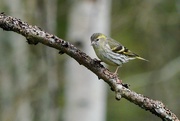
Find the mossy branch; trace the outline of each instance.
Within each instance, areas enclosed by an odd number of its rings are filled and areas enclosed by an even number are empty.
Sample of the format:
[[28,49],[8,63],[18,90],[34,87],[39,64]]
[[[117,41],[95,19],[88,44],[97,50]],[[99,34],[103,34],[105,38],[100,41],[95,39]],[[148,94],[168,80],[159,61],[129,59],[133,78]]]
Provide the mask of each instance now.
[[146,97],[141,94],[137,94],[137,93],[127,88],[127,85],[120,83],[120,79],[112,73],[102,65],[101,66],[100,62],[95,59],[90,58],[87,54],[83,52],[70,43],[52,34],[50,34],[46,32],[40,28],[39,27],[30,25],[25,22],[24,22],[19,19],[9,16],[8,16],[1,12],[0,17],[0,27],[4,30],[9,31],[13,31],[22,35],[26,38],[28,43],[36,45],[36,44],[41,43],[50,47],[52,47],[60,51],[60,54],[65,53],[75,59],[79,64],[84,66],[90,70],[95,74],[97,75],[99,79],[103,79],[106,83],[108,83],[112,90],[115,91],[116,99],[119,100],[122,98],[124,98],[137,105],[142,108],[142,109],[147,110],[159,117],[163,120],[172,121],[179,121],[179,120],[176,115],[167,108],[162,102],[155,100],[149,99],[151,98]]

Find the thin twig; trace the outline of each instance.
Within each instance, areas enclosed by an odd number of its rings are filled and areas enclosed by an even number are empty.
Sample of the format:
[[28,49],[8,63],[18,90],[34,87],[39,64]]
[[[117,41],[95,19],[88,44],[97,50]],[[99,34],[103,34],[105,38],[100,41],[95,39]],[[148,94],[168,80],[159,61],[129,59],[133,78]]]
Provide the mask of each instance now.
[[162,102],[155,100],[149,99],[151,98],[146,97],[141,94],[137,94],[137,93],[129,89],[121,83],[116,83],[121,81],[121,80],[102,65],[101,66],[100,62],[95,59],[91,59],[88,55],[83,52],[70,43],[64,40],[59,38],[56,36],[52,34],[50,34],[44,31],[40,28],[36,26],[29,25],[25,22],[24,22],[19,19],[9,16],[8,16],[1,12],[0,17],[0,27],[4,30],[9,31],[13,31],[22,35],[26,38],[28,43],[37,45],[35,44],[41,43],[59,50],[61,54],[65,53],[73,58],[81,65],[83,65],[97,75],[99,79],[103,79],[106,83],[108,83],[111,88],[111,89],[115,91],[116,99],[121,100],[119,99],[124,98],[137,105],[143,109],[147,110],[161,118],[162,120],[173,121],[179,121],[179,120],[174,113],[173,113],[168,109],[165,106]]

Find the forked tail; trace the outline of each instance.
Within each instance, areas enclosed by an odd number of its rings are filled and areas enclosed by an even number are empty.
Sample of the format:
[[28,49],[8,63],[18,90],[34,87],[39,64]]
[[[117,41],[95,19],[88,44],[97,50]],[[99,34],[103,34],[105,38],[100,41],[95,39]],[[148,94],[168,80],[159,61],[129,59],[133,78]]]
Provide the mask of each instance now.
[[149,60],[147,60],[139,56],[135,58],[142,60],[149,62]]

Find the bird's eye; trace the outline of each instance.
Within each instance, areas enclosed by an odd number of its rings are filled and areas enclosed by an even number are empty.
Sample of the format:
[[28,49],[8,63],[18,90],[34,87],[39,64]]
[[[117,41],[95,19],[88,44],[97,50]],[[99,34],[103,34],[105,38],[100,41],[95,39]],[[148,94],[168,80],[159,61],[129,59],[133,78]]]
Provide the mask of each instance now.
[[99,39],[97,39],[94,41],[99,41]]

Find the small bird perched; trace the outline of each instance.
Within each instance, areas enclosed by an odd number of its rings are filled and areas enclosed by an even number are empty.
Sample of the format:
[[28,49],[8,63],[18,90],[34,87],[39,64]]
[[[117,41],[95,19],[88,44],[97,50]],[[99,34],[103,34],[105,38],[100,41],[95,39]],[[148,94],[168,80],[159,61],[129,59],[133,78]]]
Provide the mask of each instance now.
[[95,52],[99,59],[109,65],[116,66],[117,66],[117,68],[114,74],[117,74],[118,68],[124,63],[128,62],[129,60],[138,59],[146,61],[149,61],[132,52],[121,44],[115,40],[111,38],[110,38],[105,35],[101,33],[94,33],[91,37],[91,44],[93,47]]

